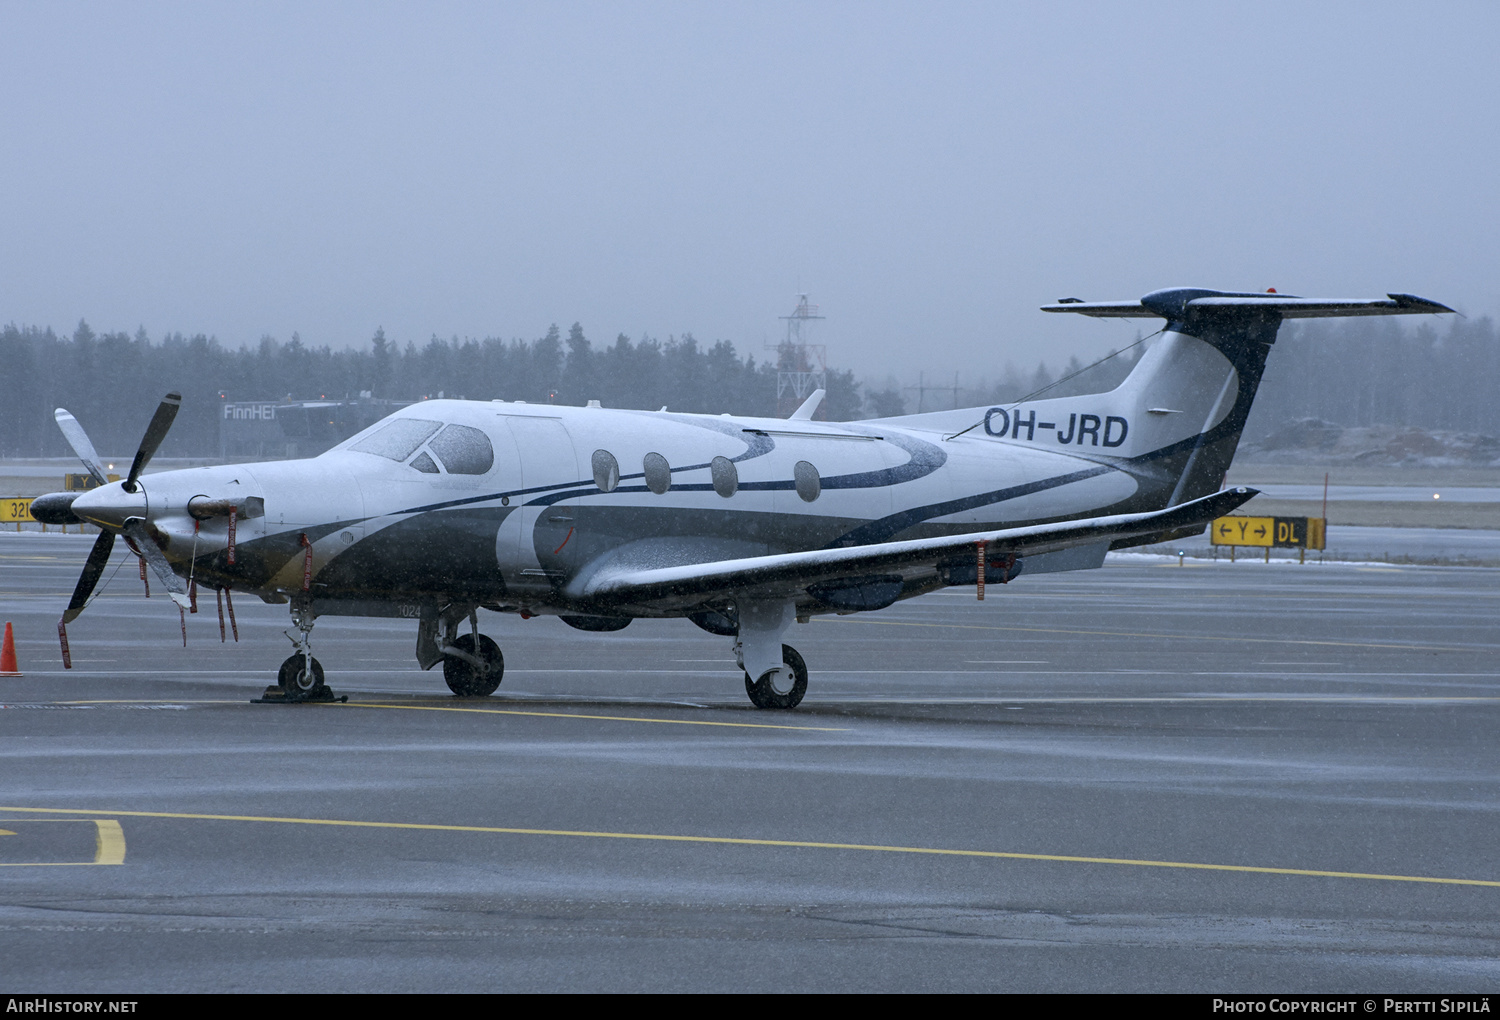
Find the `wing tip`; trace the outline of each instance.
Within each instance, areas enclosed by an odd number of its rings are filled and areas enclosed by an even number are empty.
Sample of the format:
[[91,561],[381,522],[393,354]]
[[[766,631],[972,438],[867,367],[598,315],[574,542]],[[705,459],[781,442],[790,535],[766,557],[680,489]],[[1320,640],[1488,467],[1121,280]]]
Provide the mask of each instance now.
[[1411,294],[1401,293],[1388,293],[1387,297],[1394,302],[1400,309],[1417,313],[1442,314],[1446,313],[1457,314],[1456,310],[1440,303]]

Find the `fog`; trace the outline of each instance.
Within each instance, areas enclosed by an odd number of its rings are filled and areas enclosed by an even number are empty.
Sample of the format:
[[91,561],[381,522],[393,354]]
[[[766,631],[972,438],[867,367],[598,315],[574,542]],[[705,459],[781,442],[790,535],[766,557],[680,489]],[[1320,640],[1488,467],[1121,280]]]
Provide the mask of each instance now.
[[99,331],[206,333],[230,348],[298,333],[303,344],[366,347],[378,326],[399,346],[431,337],[541,337],[551,323],[581,322],[593,338],[692,335],[760,355],[802,289],[821,305],[829,362],[868,379],[1001,375],[1004,363],[1090,361],[1135,339],[1136,324],[1044,316],[1035,307],[1059,297],[1122,298],[1181,284],[1355,297],[1414,291],[1478,317],[1500,309],[1496,256],[1500,9],[1491,4],[1004,5],[1000,4],[458,4],[409,6],[272,4],[0,6],[0,204],[0,320],[71,333],[81,317]]

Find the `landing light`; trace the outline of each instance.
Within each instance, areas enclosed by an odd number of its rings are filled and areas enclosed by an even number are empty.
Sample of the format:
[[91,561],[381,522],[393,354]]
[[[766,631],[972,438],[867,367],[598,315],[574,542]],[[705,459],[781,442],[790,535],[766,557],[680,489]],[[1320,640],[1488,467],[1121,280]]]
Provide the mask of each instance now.
[[1440,498],[1440,494],[1435,493],[1432,498],[1436,500]]

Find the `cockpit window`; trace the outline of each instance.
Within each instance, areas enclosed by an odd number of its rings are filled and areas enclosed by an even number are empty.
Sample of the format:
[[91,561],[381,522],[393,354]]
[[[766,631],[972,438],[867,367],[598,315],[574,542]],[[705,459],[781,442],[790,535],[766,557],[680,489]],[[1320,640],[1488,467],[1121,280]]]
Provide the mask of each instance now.
[[396,461],[403,461],[440,428],[442,423],[414,418],[402,418],[392,422],[349,448],[353,450],[377,455]]
[[437,474],[439,470],[429,453],[423,452],[410,462],[410,466],[422,472]]
[[490,439],[483,431],[469,426],[451,424],[429,443],[429,447],[439,458],[450,474],[482,475],[488,472],[494,464],[494,453]]

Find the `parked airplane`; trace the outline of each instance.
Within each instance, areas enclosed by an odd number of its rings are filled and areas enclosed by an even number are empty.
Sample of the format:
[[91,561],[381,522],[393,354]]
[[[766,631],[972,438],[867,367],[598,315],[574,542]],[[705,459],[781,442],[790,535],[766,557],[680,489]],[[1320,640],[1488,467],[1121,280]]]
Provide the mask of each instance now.
[[943,587],[1010,581],[1020,574],[1099,567],[1108,550],[1193,534],[1256,494],[1249,488],[1220,491],[1280,324],[1287,318],[1450,312],[1444,305],[1400,293],[1383,300],[1316,300],[1281,295],[1172,288],[1126,302],[1059,301],[1044,311],[1167,320],[1160,335],[1117,389],[1103,393],[846,423],[813,421],[821,390],[787,420],[444,399],[408,406],[316,458],[141,474],[176,416],[180,395],[170,393],[156,411],[125,481],[108,484],[94,446],[72,415],[59,408],[58,424],[99,487],[38,498],[31,513],[47,523],[91,522],[102,529],[58,629],[67,660],[66,625],[85,608],[120,534],[183,608],[199,587],[247,592],[290,607],[296,651],[281,666],[277,683],[288,701],[331,698],[309,642],[315,619],[333,614],[415,619],[416,659],[425,670],[441,662],[448,687],[459,696],[491,695],[503,678],[502,651],[478,629],[477,609],[556,617],[582,631],[618,631],[636,618],[680,617],[731,639],[750,700],[761,708],[794,708],[808,687],[805,660],[782,639],[793,619],[876,610]]

